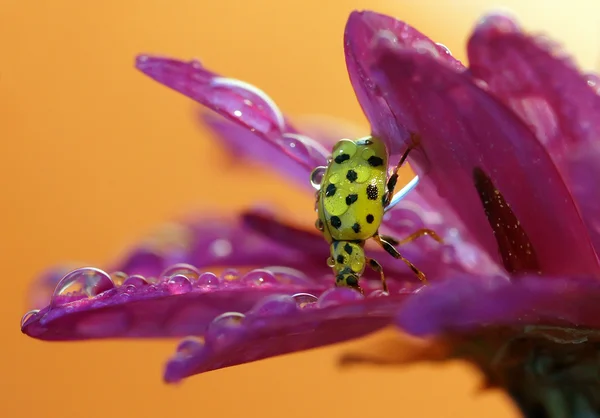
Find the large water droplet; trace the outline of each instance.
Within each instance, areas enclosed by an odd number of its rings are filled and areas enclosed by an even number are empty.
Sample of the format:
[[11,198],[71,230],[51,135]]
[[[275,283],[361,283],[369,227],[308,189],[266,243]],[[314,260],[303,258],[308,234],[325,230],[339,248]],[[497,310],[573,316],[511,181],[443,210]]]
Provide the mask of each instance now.
[[181,355],[185,357],[189,357],[192,356],[204,348],[204,339],[200,337],[189,336],[182,340],[178,345],[176,350],[177,354]]
[[192,281],[197,279],[200,275],[200,271],[195,267],[189,264],[183,263],[178,263],[167,268],[160,276],[166,278],[172,277],[178,275],[182,275]]
[[110,277],[106,272],[96,268],[87,267],[85,268],[77,269],[64,276],[60,281],[54,291],[51,302],[51,306],[58,304],[57,299],[68,294],[90,298],[94,297],[105,291],[116,288]]
[[324,175],[327,169],[327,167],[323,166],[318,166],[311,172],[310,177],[310,181],[313,188],[317,190],[320,190],[323,178]]
[[274,275],[269,271],[262,269],[258,269],[248,272],[242,279],[243,284],[251,285],[277,284],[279,282]]
[[291,133],[286,133],[276,140],[278,144],[284,152],[298,162],[306,167],[312,167],[319,166],[327,161],[329,153],[321,144],[303,135]]
[[27,312],[22,316],[21,323],[21,328],[23,328],[23,327],[28,320],[38,314],[40,311],[39,309],[35,309]]
[[588,85],[596,94],[600,94],[600,76],[599,76],[595,74],[587,74],[583,76],[586,80]]
[[244,329],[243,322],[245,318],[244,314],[237,312],[226,312],[213,319],[206,332],[206,341],[210,340],[211,346],[217,349],[219,346],[226,345],[244,333]]
[[365,298],[357,291],[350,288],[345,288],[341,287],[339,288],[334,288],[327,291],[322,294],[318,302],[318,307],[321,308],[358,301]]
[[190,292],[192,289],[192,285],[190,281],[186,276],[182,275],[174,275],[168,280],[167,285],[168,290],[172,294],[182,294]]
[[298,308],[304,308],[307,306],[315,304],[318,300],[319,299],[315,296],[309,293],[297,293],[293,295],[292,296],[292,297],[295,301]]
[[125,286],[134,286],[135,288],[139,288],[143,286],[147,286],[149,284],[148,283],[144,277],[140,275],[132,275],[122,284]]
[[197,287],[211,287],[215,288],[219,286],[220,282],[220,278],[213,273],[209,272],[205,272],[200,275],[196,283]]
[[279,283],[286,284],[291,284],[304,285],[312,283],[311,279],[303,272],[299,270],[285,266],[269,266],[264,268],[272,273],[275,277]]
[[121,286],[127,280],[128,276],[126,273],[122,272],[114,272],[110,274],[110,276],[115,286]]

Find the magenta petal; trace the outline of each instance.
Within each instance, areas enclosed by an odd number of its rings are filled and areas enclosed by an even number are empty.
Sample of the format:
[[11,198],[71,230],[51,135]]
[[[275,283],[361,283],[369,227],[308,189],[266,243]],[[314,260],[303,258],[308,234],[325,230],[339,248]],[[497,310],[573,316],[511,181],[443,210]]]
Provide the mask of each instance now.
[[180,345],[177,352],[168,362],[165,373],[165,381],[175,382],[192,375],[285,354],[327,345],[359,337],[379,329],[389,324],[393,315],[407,295],[403,294],[384,297],[370,297],[363,299],[355,290],[343,289],[330,289],[318,299],[310,295],[284,296],[272,296],[262,300],[248,312],[227,314],[220,318],[216,318],[206,334],[204,342],[190,343],[186,341]]
[[[232,164],[239,164],[237,158],[247,158],[278,171],[278,172],[287,176],[293,180],[302,187],[312,190],[310,180],[310,174],[312,170],[305,165],[292,158],[279,147],[275,147],[272,143],[261,140],[258,134],[255,133],[243,126],[208,113],[201,113],[202,122],[207,125],[218,135],[220,140],[226,145],[233,158]],[[321,160],[321,165],[325,162]]]
[[198,61],[184,62],[179,60],[142,55],[137,58],[136,67],[151,78],[181,93],[215,111],[228,119],[241,125],[256,134],[255,138],[263,140],[281,149],[309,171],[315,167],[325,163],[329,153],[322,145],[299,134],[287,123],[284,116],[274,102],[263,92],[257,88],[239,80],[223,77],[206,69]]
[[538,325],[589,328],[600,328],[600,282],[596,279],[543,277],[535,276],[525,277],[514,283],[510,283],[506,279],[497,277],[464,276],[454,278],[443,283],[425,288],[411,298],[403,305],[397,318],[397,324],[404,330],[414,335],[422,336],[458,332],[467,332],[490,326],[527,326]]
[[[537,137],[544,145],[563,176],[577,203],[588,228],[596,251],[600,251],[599,203],[600,197],[597,186],[599,177],[593,174],[600,160],[594,144],[600,136],[600,96],[589,86],[587,77],[582,75],[561,51],[539,37],[528,36],[519,31],[515,23],[503,16],[489,16],[477,27],[469,43],[469,58],[473,75],[487,82],[490,91],[522,118],[535,132]],[[582,182],[590,183],[588,188]]]
[[[59,284],[49,306],[26,317],[22,324],[22,332],[32,337],[47,340],[75,340],[124,337],[182,337],[190,335],[203,335],[214,317],[229,311],[247,311],[259,300],[270,294],[294,294],[299,292],[322,293],[325,287],[309,280],[303,274],[297,275],[292,271],[253,270],[245,274],[238,274],[231,270],[225,271],[220,277],[209,273],[201,274],[192,266],[176,266],[153,281],[140,276],[127,277],[119,286],[105,273],[91,269],[76,270],[65,277]],[[71,284],[76,284],[71,293],[67,292]]]
[[368,64],[373,61],[374,46],[383,40],[422,52],[431,54],[458,70],[463,69],[462,64],[453,58],[445,47],[437,44],[424,35],[405,23],[388,16],[368,11],[355,12],[351,13],[346,25],[344,36],[344,44],[348,73],[359,102],[372,127],[373,133],[384,138],[393,154],[403,152],[406,146],[405,141],[408,137],[408,132],[403,124],[394,122],[395,115],[386,98],[385,91],[381,89],[374,83],[372,71]]
[[471,234],[489,254],[495,255],[499,247],[485,213],[473,179],[484,174],[493,182],[494,192],[498,189],[510,206],[495,208],[503,215],[510,207],[527,235],[537,258],[535,268],[548,275],[596,275],[600,273],[597,259],[585,227],[571,196],[556,168],[545,150],[532,133],[516,116],[475,85],[467,74],[457,72],[426,55],[395,46],[379,45],[379,58],[372,68],[377,83],[394,110],[398,122],[421,135],[420,153],[411,156],[418,172],[426,172],[423,182],[430,181],[433,185],[423,184],[423,191],[435,190],[448,201]]

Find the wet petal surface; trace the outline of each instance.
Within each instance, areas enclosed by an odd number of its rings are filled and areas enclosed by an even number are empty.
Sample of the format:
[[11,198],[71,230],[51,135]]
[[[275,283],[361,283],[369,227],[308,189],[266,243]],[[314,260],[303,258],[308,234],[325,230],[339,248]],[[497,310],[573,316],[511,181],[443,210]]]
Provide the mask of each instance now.
[[598,263],[582,220],[567,188],[547,153],[528,128],[513,114],[473,83],[469,74],[460,73],[425,54],[395,45],[380,44],[377,48],[379,58],[372,65],[374,77],[394,111],[398,122],[421,135],[420,149],[409,156],[424,180],[424,191],[436,190],[442,198],[447,199],[470,233],[492,257],[500,250],[499,260],[511,274],[540,271],[548,275],[598,275]]
[[332,344],[362,336],[388,325],[394,313],[409,293],[398,293],[392,296],[373,296],[364,298],[355,291],[348,289],[332,289],[317,298],[310,295],[284,296],[274,296],[262,300],[248,312],[231,313],[215,319],[203,341],[183,342],[168,363],[165,372],[165,381],[175,382],[192,375],[284,354]]
[[428,287],[412,297],[403,305],[397,319],[397,324],[404,330],[413,335],[422,336],[458,332],[467,332],[492,326],[523,326],[538,325],[580,328],[600,328],[600,282],[592,278],[564,278],[529,276],[512,283],[501,277],[459,276],[440,284]]
[[57,285],[50,304],[42,310],[28,314],[23,318],[22,331],[29,336],[45,340],[73,340],[122,337],[182,337],[190,335],[204,335],[208,326],[215,317],[231,310],[246,311],[267,295],[276,294],[294,294],[300,292],[319,294],[327,288],[313,282],[302,273],[287,269],[255,269],[244,274],[229,268],[218,275],[201,271],[192,266],[179,264],[166,269],[158,278],[154,279],[138,275],[124,276],[118,285],[107,273],[91,268],[78,269],[66,275]]
[[[600,196],[597,186],[600,179],[593,167],[600,161],[594,144],[600,136],[600,98],[589,78],[581,74],[562,50],[545,38],[529,36],[521,32],[515,22],[504,16],[489,16],[479,24],[469,42],[469,58],[473,75],[486,82],[491,92],[520,116],[523,121],[533,129],[537,137],[544,145],[563,176],[576,201],[588,228],[596,251],[600,250],[600,236],[598,203]],[[585,174],[582,165],[593,170]]]
[[310,171],[315,167],[324,164],[329,153],[322,145],[300,134],[288,123],[280,110],[270,97],[256,87],[242,81],[221,76],[205,68],[197,61],[184,62],[180,60],[142,55],[137,58],[136,67],[151,78],[181,93],[218,113],[222,116],[245,127],[257,135],[251,139],[261,139],[280,149]]
[[370,123],[374,134],[382,136],[386,142],[392,154],[402,153],[408,144],[408,131],[402,123],[395,122],[395,109],[391,108],[382,89],[374,82],[372,70],[368,64],[373,61],[374,46],[381,42],[388,42],[395,45],[399,45],[429,54],[458,70],[463,70],[462,65],[452,57],[448,50],[442,45],[438,45],[424,35],[405,23],[388,16],[368,11],[352,12],[345,27],[344,44],[347,67],[350,79],[362,109]]

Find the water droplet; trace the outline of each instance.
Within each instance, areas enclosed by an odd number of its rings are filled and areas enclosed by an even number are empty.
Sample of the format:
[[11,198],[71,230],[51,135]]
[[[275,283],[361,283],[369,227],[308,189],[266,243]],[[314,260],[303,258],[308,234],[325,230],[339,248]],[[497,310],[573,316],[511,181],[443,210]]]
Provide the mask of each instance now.
[[270,266],[263,268],[273,274],[274,274],[278,282],[284,284],[292,284],[304,285],[312,282],[306,274],[299,270],[292,268],[284,266]]
[[132,275],[122,284],[125,286],[133,286],[137,288],[148,285],[148,283],[144,277],[140,275]]
[[298,162],[306,167],[312,167],[319,166],[327,160],[329,153],[320,143],[306,136],[293,133],[285,133],[280,138],[276,138],[276,142],[284,152]]
[[189,264],[184,263],[181,263],[170,266],[159,276],[167,278],[177,275],[182,275],[191,280],[196,280],[200,275],[200,271],[195,267]]
[[336,172],[329,177],[329,182],[333,184],[337,184],[339,182],[340,178],[340,177]]
[[226,312],[216,317],[209,325],[205,335],[206,340],[210,342],[211,347],[216,348],[223,345],[227,345],[231,341],[242,335],[245,329],[243,323],[245,316],[244,314],[237,312]]
[[204,346],[204,340],[202,337],[198,337],[190,336],[182,340],[178,345],[176,350],[177,354],[181,355],[185,357],[190,357],[202,350]]
[[232,244],[229,240],[225,239],[218,239],[211,243],[209,247],[209,251],[215,256],[221,258],[229,256],[232,252],[233,248]]
[[339,288],[334,288],[327,291],[322,294],[318,302],[318,308],[325,308],[330,306],[353,302],[358,301],[365,298],[356,290],[349,288],[341,287]]
[[599,76],[595,74],[587,74],[583,76],[586,80],[588,85],[596,94],[600,94],[600,76]]
[[105,291],[116,288],[110,277],[105,271],[95,268],[88,267],[74,270],[63,277],[58,284],[54,291],[51,302],[51,306],[57,304],[57,297],[63,296],[70,294],[91,298],[96,296]]
[[239,117],[243,116],[242,115],[242,111],[238,110],[236,110],[233,112],[234,116]]
[[292,296],[292,297],[295,301],[298,308],[304,308],[309,305],[311,305],[317,302],[318,300],[319,299],[315,296],[311,294],[307,293],[297,293],[293,295]]
[[256,269],[249,272],[243,277],[242,281],[244,284],[251,285],[277,284],[279,282],[274,275],[270,272],[266,270],[262,269]]
[[323,166],[318,166],[311,172],[310,179],[311,184],[314,189],[319,190],[320,190],[321,185],[323,178],[324,175],[327,169],[327,167]]
[[218,287],[220,283],[220,280],[218,276],[217,277],[214,273],[208,272],[204,272],[206,273],[201,274],[196,282],[197,286]]
[[332,256],[328,257],[326,262],[328,267],[333,268],[335,265],[336,263]]
[[110,276],[115,286],[121,286],[127,280],[128,276],[126,273],[122,272],[114,272],[110,274]]
[[437,46],[443,49],[443,50],[446,54],[451,56],[452,54],[449,48],[443,44],[441,43],[436,43]]
[[324,225],[321,219],[317,219],[315,222],[315,228],[320,231],[324,231]]
[[439,58],[440,55],[437,49],[434,45],[430,40],[423,39],[420,39],[413,41],[412,46],[418,53],[425,54],[429,55],[435,58]]
[[182,294],[190,292],[192,289],[192,285],[190,281],[186,276],[182,275],[174,275],[167,281],[167,286],[171,294]]
[[262,299],[253,306],[252,310],[248,313],[247,318],[252,320],[254,326],[260,324],[254,320],[258,318],[271,318],[292,315],[297,312],[297,305],[293,297],[286,295],[271,295]]
[[228,282],[230,281],[234,281],[238,279],[239,279],[239,271],[235,269],[227,269],[222,272],[221,277],[224,280]]
[[389,293],[382,290],[383,289],[379,289],[372,292],[368,295],[369,298],[388,297],[389,295]]
[[23,327],[28,320],[38,314],[40,311],[39,309],[35,309],[27,312],[22,316],[21,323],[21,328],[23,328]]

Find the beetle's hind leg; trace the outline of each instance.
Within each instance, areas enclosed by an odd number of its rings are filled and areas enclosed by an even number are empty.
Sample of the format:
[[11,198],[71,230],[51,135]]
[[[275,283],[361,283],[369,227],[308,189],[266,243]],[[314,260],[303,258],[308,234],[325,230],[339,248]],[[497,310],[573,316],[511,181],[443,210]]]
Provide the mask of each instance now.
[[411,262],[403,256],[398,251],[391,243],[377,233],[373,237],[378,244],[382,246],[383,249],[395,258],[402,260],[424,284],[428,284],[425,274],[421,271]]
[[389,243],[394,246],[399,246],[404,245],[413,241],[423,236],[429,236],[433,239],[439,243],[443,243],[442,239],[434,230],[426,228],[422,228],[414,232],[407,237],[401,240],[399,240],[390,236],[385,235],[381,235],[381,238]]
[[367,257],[366,259],[370,268],[376,272],[380,274],[381,284],[382,282],[382,288],[385,293],[389,293],[389,292],[382,266],[375,260]]

